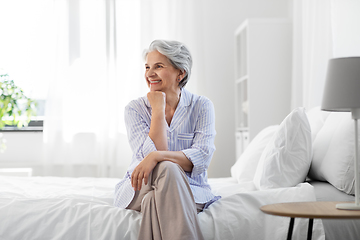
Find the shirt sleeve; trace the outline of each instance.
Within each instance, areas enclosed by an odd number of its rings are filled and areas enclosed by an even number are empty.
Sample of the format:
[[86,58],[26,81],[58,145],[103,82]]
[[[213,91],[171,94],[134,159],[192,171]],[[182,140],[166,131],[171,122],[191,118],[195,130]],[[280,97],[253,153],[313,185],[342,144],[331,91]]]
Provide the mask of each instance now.
[[146,114],[145,110],[140,107],[128,105],[125,109],[125,121],[129,142],[131,148],[133,153],[136,157],[139,162],[149,154],[149,153],[157,150],[154,143],[150,137],[148,136],[150,128],[150,124],[146,119]]
[[210,100],[206,99],[200,108],[198,117],[196,120],[193,143],[189,149],[181,150],[186,156],[193,164],[193,168],[191,173],[191,177],[193,178],[205,172],[208,168],[215,149],[214,141],[216,133],[215,128],[215,113],[213,105]]

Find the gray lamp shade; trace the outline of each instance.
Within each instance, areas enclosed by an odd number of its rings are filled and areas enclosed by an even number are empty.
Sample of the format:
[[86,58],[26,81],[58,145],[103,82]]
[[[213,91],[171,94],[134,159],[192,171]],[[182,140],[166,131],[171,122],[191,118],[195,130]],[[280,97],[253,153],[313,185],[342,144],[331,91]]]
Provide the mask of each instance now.
[[349,57],[347,58],[337,58],[329,60],[327,75],[324,92],[321,109],[327,111],[335,111],[346,112],[351,111],[354,109],[360,109],[360,57]]

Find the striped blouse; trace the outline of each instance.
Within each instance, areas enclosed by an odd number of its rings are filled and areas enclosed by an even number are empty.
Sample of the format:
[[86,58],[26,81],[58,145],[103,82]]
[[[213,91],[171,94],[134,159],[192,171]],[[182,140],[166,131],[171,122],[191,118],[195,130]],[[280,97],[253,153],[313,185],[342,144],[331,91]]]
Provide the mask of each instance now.
[[[168,151],[182,151],[193,164],[192,172],[186,172],[193,195],[196,203],[205,204],[205,208],[221,197],[212,195],[210,186],[207,182],[207,168],[208,168],[215,149],[214,143],[215,133],[215,116],[213,104],[208,98],[193,94],[183,88],[181,92],[180,100],[173,117],[170,126],[167,127]],[[115,190],[114,205],[121,208],[126,208],[132,200],[135,193],[131,185],[130,177],[134,169],[142,160],[146,156],[151,152],[157,150],[149,135],[151,119],[151,106],[146,96],[143,97],[132,101],[125,107],[125,122],[130,146],[133,152],[132,161],[123,179],[116,185]]]

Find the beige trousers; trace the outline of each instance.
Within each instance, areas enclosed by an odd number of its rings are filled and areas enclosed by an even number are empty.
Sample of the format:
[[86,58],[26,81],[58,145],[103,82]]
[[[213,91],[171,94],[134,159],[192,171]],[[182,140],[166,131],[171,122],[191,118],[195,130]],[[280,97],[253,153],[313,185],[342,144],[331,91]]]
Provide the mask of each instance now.
[[204,204],[195,204],[191,189],[186,175],[182,168],[177,164],[167,161],[162,161],[154,168],[151,174],[147,185],[143,184],[140,191],[136,191],[133,199],[127,208],[128,209],[139,211],[143,214],[138,240],[145,240],[149,239],[160,240],[203,240],[197,215],[198,212],[202,211]]

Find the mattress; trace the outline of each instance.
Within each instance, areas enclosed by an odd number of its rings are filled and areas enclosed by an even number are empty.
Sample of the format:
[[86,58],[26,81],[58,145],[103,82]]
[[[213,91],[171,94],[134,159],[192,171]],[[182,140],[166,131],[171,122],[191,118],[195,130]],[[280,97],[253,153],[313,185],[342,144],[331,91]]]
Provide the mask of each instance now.
[[[141,213],[131,210],[120,209],[113,206],[114,186],[120,180],[113,178],[72,178],[50,177],[32,177],[28,178],[16,177],[0,177],[0,239],[12,240],[50,239],[80,239],[84,240],[91,239],[136,239],[138,234],[141,221]],[[252,182],[240,184],[233,178],[216,178],[208,180],[215,194],[223,197],[198,215],[201,229],[205,239],[210,240],[244,239],[248,240],[271,239],[286,239],[287,231],[290,219],[265,214],[258,209],[263,205],[281,202],[300,201],[316,201],[313,187],[307,183],[302,183],[295,187],[274,189],[262,191],[256,191]],[[306,239],[308,220],[296,218],[293,239]],[[313,240],[325,239],[323,226],[321,220],[314,220]]]

